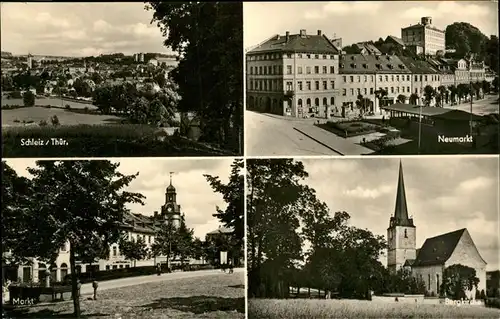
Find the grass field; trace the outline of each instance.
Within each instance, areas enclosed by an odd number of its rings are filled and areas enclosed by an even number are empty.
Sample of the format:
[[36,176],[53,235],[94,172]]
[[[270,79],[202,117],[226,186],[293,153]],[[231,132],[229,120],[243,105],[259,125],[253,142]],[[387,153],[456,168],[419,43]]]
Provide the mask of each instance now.
[[265,319],[278,318],[282,319],[329,318],[392,318],[396,319],[411,318],[444,318],[448,319],[471,318],[500,318],[500,310],[491,308],[486,308],[475,306],[461,306],[418,304],[392,303],[378,303],[370,301],[358,300],[315,300],[305,299],[283,300],[261,299],[250,299],[248,302],[248,319]]
[[[98,109],[90,103],[86,103],[73,101],[69,100],[63,100],[61,104],[61,99],[57,98],[45,98],[37,97],[35,100],[35,105],[49,105],[57,107],[63,107],[68,104],[73,109],[83,109],[86,107],[89,109]],[[8,99],[3,97],[1,101],[2,105],[23,105],[23,99]]]
[[5,128],[23,126],[23,121],[28,122],[32,121],[36,125],[43,120],[50,124],[50,118],[56,115],[58,118],[61,125],[79,125],[83,124],[88,125],[110,124],[119,122],[121,118],[112,115],[90,114],[81,113],[63,109],[57,108],[33,107],[28,107],[26,108],[21,108],[9,110],[2,110],[2,127]]
[[[98,300],[88,300],[88,296],[82,296],[81,304],[82,318],[142,318],[146,319],[169,318],[175,319],[184,318],[245,318],[244,285],[244,273],[236,273],[232,274],[220,274],[201,277],[180,279],[144,284],[122,288],[106,290],[98,294]],[[10,318],[72,318],[73,307],[72,300],[46,305],[41,305],[23,309],[12,314]]]

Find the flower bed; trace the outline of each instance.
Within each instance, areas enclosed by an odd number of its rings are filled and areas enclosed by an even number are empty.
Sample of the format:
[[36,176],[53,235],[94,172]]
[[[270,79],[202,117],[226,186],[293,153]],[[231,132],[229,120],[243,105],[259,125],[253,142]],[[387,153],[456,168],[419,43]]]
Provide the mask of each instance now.
[[324,124],[316,124],[317,126],[329,131],[339,136],[344,138],[373,133],[377,131],[377,126],[373,124],[368,123],[357,120],[358,121],[327,122]]

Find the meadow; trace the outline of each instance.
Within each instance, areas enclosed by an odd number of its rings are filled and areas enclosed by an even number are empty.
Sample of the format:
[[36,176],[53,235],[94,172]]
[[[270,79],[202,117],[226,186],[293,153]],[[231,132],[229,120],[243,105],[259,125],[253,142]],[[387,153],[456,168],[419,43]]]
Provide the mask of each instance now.
[[413,318],[452,318],[456,319],[463,318],[500,318],[500,310],[496,309],[477,306],[456,306],[436,304],[420,304],[376,302],[365,300],[350,300],[290,299],[286,300],[264,299],[249,299],[248,304],[248,319],[272,319],[276,318],[285,319],[292,318],[296,319],[315,318],[392,318],[396,319]]

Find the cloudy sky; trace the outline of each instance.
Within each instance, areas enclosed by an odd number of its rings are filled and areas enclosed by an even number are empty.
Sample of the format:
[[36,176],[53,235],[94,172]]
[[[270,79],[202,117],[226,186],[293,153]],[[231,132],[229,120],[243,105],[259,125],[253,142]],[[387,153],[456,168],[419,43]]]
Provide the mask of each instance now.
[[424,16],[431,16],[435,26],[444,30],[446,26],[455,22],[468,22],[475,26],[488,36],[492,34],[498,35],[498,3],[494,1],[403,1],[374,1],[352,2],[244,2],[244,42],[245,48],[259,44],[275,34],[284,34],[287,30],[292,34],[298,34],[300,29],[306,29],[309,33],[316,34],[316,30],[322,30],[328,37],[342,37],[344,46],[357,42],[373,40],[390,35],[401,37],[401,28],[420,22],[420,18]]
[[[498,195],[499,189],[498,172],[499,162],[498,157],[484,157],[480,158],[466,157],[451,157],[443,158],[416,157],[402,159],[408,210],[409,215],[413,215],[417,236],[417,248],[421,247],[425,239],[463,228],[468,229],[482,257],[488,263],[487,270],[500,269],[499,254],[499,204]],[[327,203],[332,213],[336,211],[345,211],[351,214],[351,224],[360,228],[367,228],[376,234],[385,236],[390,217],[394,214],[399,162],[399,158],[363,158],[359,159],[312,159],[302,160],[306,170],[310,175],[304,182],[316,190],[320,199]],[[386,262],[386,258],[380,261]]]
[[71,56],[86,56],[121,52],[125,54],[131,54],[141,52],[152,52],[163,53],[168,51],[163,45],[163,38],[160,30],[155,24],[151,25],[152,12],[145,11],[143,2],[115,3],[111,2],[97,3],[51,3],[47,2],[39,3],[1,3],[1,43],[2,51],[7,51],[16,54],[29,54]]
[[[226,206],[221,194],[215,193],[207,182],[203,174],[207,174],[220,177],[223,183],[227,183],[233,159],[198,159],[136,158],[134,159],[120,159],[119,171],[124,174],[134,174],[139,172],[139,176],[132,182],[127,190],[133,192],[138,192],[146,196],[145,205],[134,204],[128,206],[133,213],[141,213],[145,215],[153,215],[154,211],[161,212],[161,207],[165,202],[165,190],[169,183],[169,172],[173,172],[173,183],[177,191],[177,203],[181,206],[181,210],[185,213],[186,223],[189,228],[194,228],[195,236],[204,239],[206,233],[216,229],[220,226],[217,219],[212,216],[218,206],[223,210]],[[27,159],[10,159],[5,161],[20,175],[28,177],[31,175],[26,171],[26,167],[35,167],[35,160]]]

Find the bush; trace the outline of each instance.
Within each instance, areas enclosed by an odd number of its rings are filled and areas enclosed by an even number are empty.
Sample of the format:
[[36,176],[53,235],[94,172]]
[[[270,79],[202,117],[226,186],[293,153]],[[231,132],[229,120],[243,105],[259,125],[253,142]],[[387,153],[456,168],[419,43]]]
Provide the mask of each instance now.
[[480,295],[480,299],[485,300],[486,298],[485,290],[483,290],[485,289],[481,290]]
[[66,104],[65,107],[65,109],[69,109],[67,110],[71,109],[71,106],[68,104]]
[[[156,266],[144,266],[142,267],[136,267],[106,270],[95,272],[86,272],[78,274],[77,277],[82,284],[91,282],[95,280],[98,281],[102,281],[111,280],[130,277],[143,276],[157,274]],[[63,279],[69,281],[72,279],[71,274],[69,274]]]
[[87,107],[85,107],[84,110],[85,113],[88,113],[89,112],[89,108]]
[[54,115],[51,119],[51,121],[52,125],[56,126],[60,125],[60,122],[57,116],[58,115]]
[[20,120],[18,119],[16,119],[12,122],[16,123],[20,123]]
[[38,123],[40,124],[38,125],[43,127],[48,125],[47,121],[43,120],[42,120]]
[[485,301],[485,305],[488,307],[496,308],[500,309],[500,298],[486,298]]
[[23,96],[23,102],[24,106],[29,107],[34,106],[35,104],[35,95],[30,91],[26,91]]

